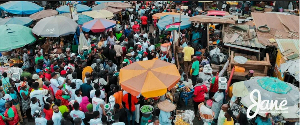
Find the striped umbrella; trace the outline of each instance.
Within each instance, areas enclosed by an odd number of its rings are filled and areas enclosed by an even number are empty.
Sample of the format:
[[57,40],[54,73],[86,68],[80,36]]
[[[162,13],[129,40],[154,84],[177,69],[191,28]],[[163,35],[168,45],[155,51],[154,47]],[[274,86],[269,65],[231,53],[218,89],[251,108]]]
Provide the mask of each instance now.
[[82,27],[82,30],[86,32],[92,31],[92,32],[96,33],[105,31],[107,29],[114,27],[116,25],[116,21],[104,19],[98,18],[96,19],[95,19],[91,21],[84,23]]
[[176,22],[178,23],[174,23],[166,26],[166,31],[170,31],[177,30],[179,28],[180,24],[180,22]]
[[137,96],[140,94],[147,98],[160,96],[164,95],[167,91],[169,89],[173,88],[179,80],[180,79],[180,75],[178,70],[175,65],[161,60],[156,59],[152,59],[154,60],[141,61],[133,63],[121,69],[119,75],[121,87],[126,91],[135,96]]
[[79,14],[78,17],[77,23],[80,25],[84,25],[83,24],[92,20],[93,20],[93,18],[86,15]]

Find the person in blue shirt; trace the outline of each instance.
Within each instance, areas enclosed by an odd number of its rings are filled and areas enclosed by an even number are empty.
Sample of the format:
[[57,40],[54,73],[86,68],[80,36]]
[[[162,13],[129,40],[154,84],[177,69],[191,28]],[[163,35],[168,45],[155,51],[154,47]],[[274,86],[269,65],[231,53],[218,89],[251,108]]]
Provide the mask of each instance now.
[[125,36],[128,37],[128,36],[131,32],[132,31],[129,26],[128,24],[127,27],[124,31]]
[[267,116],[271,114],[266,114],[265,117],[259,116],[256,118],[255,123],[257,125],[272,125],[271,119]]
[[194,31],[191,33],[193,34],[192,37],[192,42],[195,44],[197,44],[200,38],[200,34],[198,30]]
[[12,98],[13,105],[16,107],[19,118],[21,123],[23,122],[23,119],[21,113],[19,101],[16,91],[15,92],[13,87],[9,87],[9,94]]
[[3,89],[1,86],[0,91],[0,114],[4,115],[4,114],[6,110],[5,105],[6,101],[3,97],[4,95],[2,93]]

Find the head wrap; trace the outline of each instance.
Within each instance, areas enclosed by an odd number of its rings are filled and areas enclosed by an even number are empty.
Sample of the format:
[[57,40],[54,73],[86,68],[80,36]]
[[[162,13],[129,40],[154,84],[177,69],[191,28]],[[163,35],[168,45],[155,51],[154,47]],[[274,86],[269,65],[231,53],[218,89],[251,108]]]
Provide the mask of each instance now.
[[93,105],[92,104],[88,104],[87,107],[86,107],[89,112],[93,112]]

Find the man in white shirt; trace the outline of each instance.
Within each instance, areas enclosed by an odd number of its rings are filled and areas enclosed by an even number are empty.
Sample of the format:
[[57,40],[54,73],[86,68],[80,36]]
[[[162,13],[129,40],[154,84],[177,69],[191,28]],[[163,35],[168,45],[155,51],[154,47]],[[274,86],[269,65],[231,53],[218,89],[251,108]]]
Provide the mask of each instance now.
[[35,90],[31,92],[30,93],[30,98],[36,97],[38,100],[42,100],[40,102],[42,108],[44,105],[44,101],[42,101],[44,96],[48,95],[50,92],[50,90]]
[[[63,85],[62,84],[66,79],[66,75],[67,71],[66,70],[62,70],[59,77],[58,76],[59,85]],[[64,93],[67,94],[67,92]],[[65,87],[64,89],[66,89]],[[67,81],[66,80],[66,82],[67,82]]]
[[81,79],[77,79],[77,73],[75,72],[72,73],[72,77],[73,79],[71,81],[72,84],[74,82],[76,85],[76,90],[79,89],[80,89],[80,87],[83,83]]
[[105,112],[104,107],[105,103],[103,99],[100,98],[101,93],[100,90],[96,90],[95,95],[97,97],[93,97],[92,100],[93,107],[93,111],[99,111],[100,115],[100,118]]
[[[81,118],[82,120],[85,119],[85,115],[84,112],[80,111],[79,108],[79,103],[78,102],[74,102],[73,107],[75,109],[70,112],[70,116],[74,119],[73,120],[77,118]],[[84,125],[83,121],[81,124],[82,125]]]
[[59,110],[58,106],[56,105],[53,106],[53,111],[52,120],[54,123],[54,125],[61,125],[62,114],[61,113]]
[[62,89],[63,88],[63,84],[67,81],[64,80],[62,84],[59,83],[58,77],[56,73],[55,72],[51,74],[51,78],[52,77],[50,80],[51,84],[50,85],[53,89],[54,94],[56,94],[57,90]]
[[144,42],[142,44],[142,48],[145,53],[146,51],[147,50],[149,46],[148,47],[149,43],[147,40],[147,38],[144,38]]

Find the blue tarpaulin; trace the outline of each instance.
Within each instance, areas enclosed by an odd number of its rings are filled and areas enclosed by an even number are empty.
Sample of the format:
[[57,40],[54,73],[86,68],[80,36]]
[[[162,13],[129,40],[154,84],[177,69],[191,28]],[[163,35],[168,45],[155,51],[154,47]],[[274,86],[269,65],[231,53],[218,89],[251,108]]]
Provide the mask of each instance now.
[[[164,30],[166,26],[172,24],[175,22],[180,22],[180,15],[167,15],[163,17],[160,17],[162,18],[158,21],[157,26],[160,30]],[[191,21],[189,21],[189,19],[190,17],[186,15],[181,15],[181,20],[180,29],[182,30],[190,27],[191,25]],[[173,21],[173,16],[174,18],[174,22]]]

